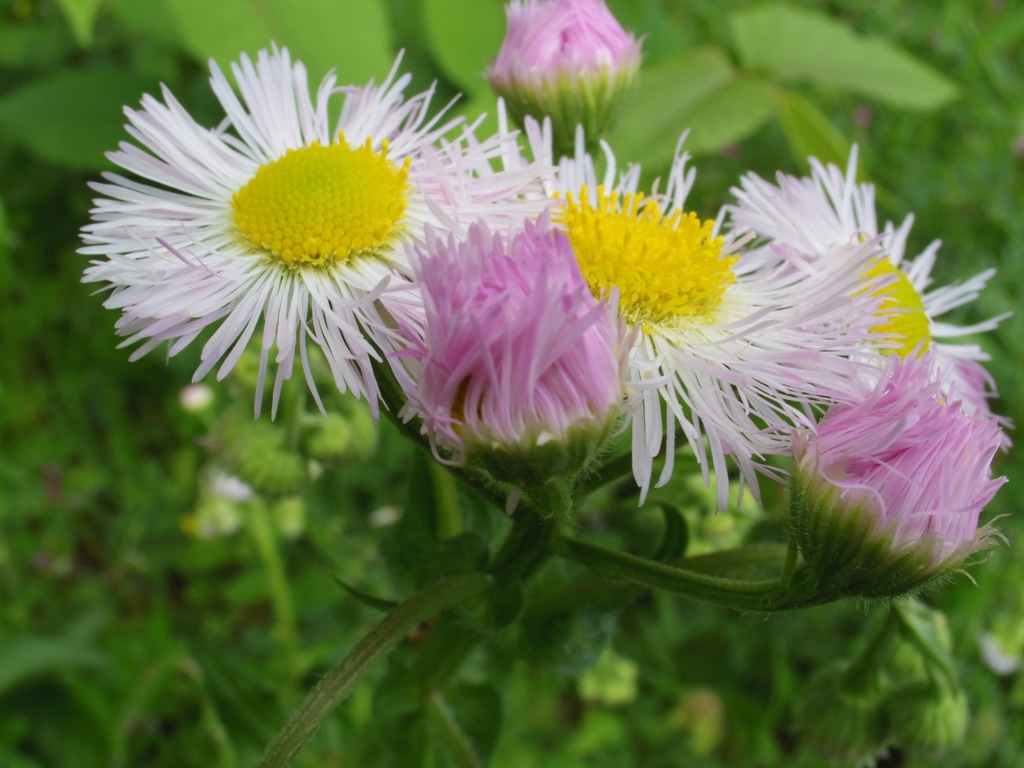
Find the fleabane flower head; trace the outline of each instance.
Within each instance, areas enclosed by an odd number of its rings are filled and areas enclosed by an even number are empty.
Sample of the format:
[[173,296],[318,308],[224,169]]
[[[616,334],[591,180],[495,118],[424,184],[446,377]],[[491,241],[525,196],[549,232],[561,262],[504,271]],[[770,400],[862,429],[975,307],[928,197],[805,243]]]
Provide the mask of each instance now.
[[[845,173],[834,165],[824,165],[811,157],[812,176],[801,178],[778,173],[775,185],[749,173],[733,191],[738,203],[728,208],[732,227],[738,236],[753,231],[767,247],[783,245],[815,259],[828,261],[842,258],[842,246],[881,236],[881,245],[886,258],[875,265],[868,276],[889,278],[875,331],[881,336],[884,348],[902,356],[921,354],[933,348],[936,366],[945,372],[944,391],[954,391],[968,413],[991,414],[988,400],[996,395],[993,379],[980,363],[990,358],[977,344],[957,343],[958,337],[994,329],[1006,314],[965,328],[941,321],[937,318],[975,299],[996,270],[990,268],[961,283],[933,289],[931,274],[941,242],[936,240],[914,259],[905,258],[906,244],[914,220],[911,214],[896,228],[890,221],[880,230],[876,217],[873,185],[856,183],[857,150],[854,146]],[[1003,432],[1004,448],[1011,443]],[[1011,426],[1008,420],[1000,418],[1002,426]]]
[[488,73],[488,78],[496,93],[505,99],[514,117],[521,122],[526,114],[540,120],[549,115],[553,123],[556,139],[560,145],[571,147],[577,125],[583,124],[587,136],[596,139],[610,129],[623,97],[635,81],[641,63],[641,42],[625,31],[602,0],[513,0],[506,5],[507,33],[499,53]]
[[525,222],[525,229],[505,236],[491,231],[483,222],[472,226],[465,241],[431,231],[424,246],[412,256],[424,297],[426,317],[422,338],[412,337],[410,355],[421,362],[403,417],[422,417],[423,427],[440,458],[476,466],[501,481],[528,488],[560,477],[573,478],[597,452],[616,420],[622,400],[624,359],[624,329],[615,317],[614,297],[599,302],[584,283],[565,234],[549,229],[543,216],[538,223]]
[[[238,90],[212,61],[210,83],[227,116],[215,130],[199,125],[165,87],[162,101],[146,94],[139,110],[126,109],[132,143],[125,142],[108,157],[131,175],[108,174],[93,187],[98,193],[90,224],[83,228],[84,253],[95,257],[83,280],[107,285],[111,290],[105,306],[123,311],[116,328],[126,345],[140,344],[133,360],[167,341],[173,356],[208,330],[195,380],[216,368],[219,379],[232,369],[255,335],[261,356],[255,408],[258,412],[270,360],[277,366],[272,400],[276,408],[282,382],[292,375],[297,356],[318,404],[309,358],[309,341],[322,351],[338,387],[365,397],[376,412],[379,393],[370,362],[391,347],[395,327],[420,323],[422,309],[414,291],[407,290],[410,273],[403,244],[421,241],[424,224],[442,225],[457,232],[481,215],[499,224],[538,212],[538,206],[521,203],[517,193],[530,184],[531,169],[492,172],[490,160],[502,151],[498,137],[479,143],[467,129],[451,142],[443,138],[458,122],[428,116],[431,91],[404,98],[410,75],[397,76],[398,62],[381,85],[336,88],[334,75],[328,75],[311,96],[304,65],[292,61],[286,49],[273,49],[230,66]],[[332,100],[341,94],[344,100],[338,113]]]
[[831,409],[815,428],[798,430],[794,437],[790,524],[804,558],[821,583],[852,593],[873,596],[891,596],[907,592],[960,568],[969,556],[987,545],[994,530],[989,525],[979,529],[979,514],[1006,479],[991,477],[991,462],[1000,442],[1000,427],[995,419],[966,414],[961,403],[945,398],[930,352],[920,357],[891,355],[876,386],[860,402]]
[[670,479],[679,435],[691,446],[707,483],[715,470],[719,507],[727,507],[730,488],[728,458],[739,468],[742,478],[756,493],[758,473],[767,472],[765,456],[788,455],[793,424],[811,425],[814,408],[856,398],[861,390],[858,355],[880,298],[857,288],[879,254],[877,241],[850,244],[837,268],[823,270],[780,249],[749,254],[742,241],[720,234],[717,221],[704,219],[686,208],[686,198],[695,178],[681,143],[663,191],[657,185],[649,196],[639,190],[640,167],[632,165],[619,175],[615,155],[603,144],[606,170],[600,177],[580,135],[573,157],[554,158],[550,125],[527,120],[526,132],[533,157],[558,169],[544,187],[552,199],[552,220],[566,233],[587,284],[595,297],[617,290],[619,315],[636,336],[629,358],[629,394],[634,475],[644,498],[652,482],[654,458],[664,451],[665,463],[658,484]]

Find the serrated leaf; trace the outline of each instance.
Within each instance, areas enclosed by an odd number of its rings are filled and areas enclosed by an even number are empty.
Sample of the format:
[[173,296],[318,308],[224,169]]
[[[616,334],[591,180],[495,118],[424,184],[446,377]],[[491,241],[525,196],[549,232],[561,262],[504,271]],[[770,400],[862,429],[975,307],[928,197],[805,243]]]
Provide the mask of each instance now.
[[91,47],[93,40],[93,31],[95,20],[100,4],[100,0],[57,0],[60,7],[80,47]]
[[691,130],[685,146],[695,155],[714,153],[753,134],[767,122],[776,109],[776,87],[769,81],[757,78],[734,80],[696,104],[683,118]]
[[448,77],[467,93],[480,95],[488,89],[485,72],[498,53],[505,34],[505,16],[501,0],[476,0],[470,3],[463,0],[424,0],[422,7],[426,33],[432,56]]
[[613,134],[613,143],[624,158],[657,166],[666,165],[670,162],[681,134],[688,126],[687,114],[702,100],[732,81],[734,77],[732,65],[724,52],[715,47],[704,47],[662,60],[650,68],[645,68]]
[[104,656],[76,641],[60,638],[34,637],[21,636],[0,640],[0,695],[24,680],[41,675],[51,674],[68,667],[97,666],[107,661]]
[[850,155],[851,143],[829,120],[827,116],[812,103],[798,94],[790,91],[782,90],[779,95],[779,120],[794,158],[805,170],[809,168],[808,157],[814,157],[824,164],[832,163],[840,167],[844,167]]
[[826,86],[848,89],[907,109],[928,110],[943,106],[957,97],[958,89],[955,83],[938,71],[907,52],[882,39],[861,37],[841,22],[816,11],[779,5],[767,5],[736,11],[730,17],[730,25],[739,57],[748,68],[768,73],[785,80],[807,81]]
[[81,69],[61,71],[36,79],[19,89],[5,95],[0,102],[0,128],[15,140],[27,146],[39,156],[56,163],[89,170],[105,169],[110,166],[103,153],[115,148],[119,139],[123,137],[123,105],[137,103],[144,92],[154,90],[157,84],[144,77],[112,67],[93,66]]
[[337,71],[340,84],[363,84],[372,77],[380,81],[391,68],[393,61],[390,43],[390,30],[385,9],[380,0],[360,0],[356,3],[330,0],[165,0],[170,14],[175,21],[186,49],[202,61],[213,57],[224,68],[244,51],[251,56],[274,43],[288,48],[293,56],[305,64],[312,86],[332,69]]

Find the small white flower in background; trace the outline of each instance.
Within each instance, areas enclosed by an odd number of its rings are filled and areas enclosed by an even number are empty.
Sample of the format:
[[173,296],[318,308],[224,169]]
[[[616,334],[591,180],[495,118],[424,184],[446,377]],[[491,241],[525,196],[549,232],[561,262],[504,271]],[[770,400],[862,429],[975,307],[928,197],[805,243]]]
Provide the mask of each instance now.
[[[292,375],[297,357],[319,405],[309,361],[309,341],[323,352],[338,388],[367,398],[375,414],[379,396],[370,361],[390,348],[395,326],[419,324],[422,308],[416,292],[407,290],[409,273],[403,244],[420,241],[426,222],[458,233],[479,216],[500,225],[540,211],[516,195],[535,180],[533,168],[509,173],[493,170],[489,160],[502,153],[500,136],[478,142],[467,129],[450,142],[442,138],[458,124],[429,114],[432,90],[404,98],[410,75],[397,76],[398,62],[381,85],[335,87],[335,75],[327,75],[311,97],[305,68],[282,49],[260,52],[255,62],[244,56],[231,67],[238,91],[214,62],[210,83],[227,116],[215,130],[198,125],[165,87],[162,101],[147,94],[139,111],[126,109],[133,143],[125,142],[108,157],[131,175],[104,174],[91,221],[83,230],[83,253],[95,257],[83,280],[107,285],[112,290],[104,305],[123,313],[116,327],[126,346],[138,344],[133,360],[168,342],[173,356],[208,331],[195,381],[216,368],[219,379],[229,372],[255,336],[261,353],[256,402],[257,413],[271,359],[276,367],[272,399],[276,409],[282,383]],[[332,98],[340,93],[345,97],[337,119]]]
[[[754,232],[767,245],[784,245],[816,259],[837,259],[837,247],[882,236],[882,248],[887,258],[872,271],[877,275],[890,275],[894,282],[884,292],[888,297],[881,307],[884,318],[876,329],[890,337],[893,351],[905,356],[916,350],[919,355],[934,346],[936,366],[945,372],[944,392],[961,403],[969,413],[992,414],[987,400],[995,396],[994,380],[980,363],[990,358],[976,343],[959,343],[960,337],[994,329],[1007,314],[965,328],[938,320],[944,313],[975,300],[996,269],[987,269],[964,282],[933,289],[931,274],[941,242],[937,239],[912,261],[904,256],[913,218],[910,214],[897,228],[890,222],[880,231],[876,217],[873,185],[856,183],[857,150],[854,146],[845,174],[836,165],[824,165],[811,157],[812,176],[800,178],[778,173],[774,185],[752,173],[745,176],[733,191],[738,203],[727,210],[736,236]],[[1003,447],[1011,445],[1005,431],[1002,435]],[[1011,426],[1007,419],[999,417],[1000,425]]]
[[639,189],[640,167],[631,164],[620,175],[614,153],[603,143],[606,172],[600,176],[580,134],[573,157],[554,157],[550,124],[527,120],[526,131],[533,158],[558,169],[544,187],[553,200],[552,220],[566,231],[586,281],[595,297],[618,290],[620,314],[637,335],[629,360],[634,475],[645,498],[651,484],[654,460],[664,449],[665,463],[658,485],[666,483],[672,473],[678,428],[695,453],[707,483],[712,469],[717,477],[719,507],[727,506],[729,493],[728,457],[756,495],[758,473],[771,473],[763,461],[767,455],[789,455],[792,426],[813,424],[813,408],[860,398],[863,386],[859,379],[865,345],[880,298],[863,291],[863,275],[879,255],[877,240],[843,246],[833,269],[823,270],[789,257],[785,249],[746,252],[743,240],[720,235],[716,221],[702,220],[684,206],[695,176],[681,142],[665,187],[646,196]]

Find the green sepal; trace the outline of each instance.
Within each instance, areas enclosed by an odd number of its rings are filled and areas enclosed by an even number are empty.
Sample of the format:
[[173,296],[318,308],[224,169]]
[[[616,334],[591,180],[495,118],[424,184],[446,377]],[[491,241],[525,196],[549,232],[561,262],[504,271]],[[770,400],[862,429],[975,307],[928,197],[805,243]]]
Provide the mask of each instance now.
[[541,122],[547,117],[551,119],[554,156],[573,155],[577,126],[582,126],[588,150],[597,149],[599,141],[613,128],[623,103],[632,90],[638,73],[637,67],[625,67],[617,72],[608,71],[586,75],[559,76],[548,82],[507,84],[492,82],[492,87],[505,101],[512,117],[521,127],[528,115]]
[[852,503],[842,499],[839,488],[796,468],[791,481],[790,505],[787,524],[797,543],[805,564],[822,590],[871,598],[890,598],[916,592],[961,570],[971,555],[989,545],[985,533],[950,552],[938,534],[929,534],[911,543],[897,543],[895,522],[881,529],[876,523],[876,514],[862,503]]
[[466,445],[466,465],[481,470],[497,481],[524,489],[538,487],[557,479],[574,478],[587,468],[605,444],[614,422],[610,419],[606,424],[572,428],[564,438],[556,439],[540,435],[526,436],[517,444],[480,439]]

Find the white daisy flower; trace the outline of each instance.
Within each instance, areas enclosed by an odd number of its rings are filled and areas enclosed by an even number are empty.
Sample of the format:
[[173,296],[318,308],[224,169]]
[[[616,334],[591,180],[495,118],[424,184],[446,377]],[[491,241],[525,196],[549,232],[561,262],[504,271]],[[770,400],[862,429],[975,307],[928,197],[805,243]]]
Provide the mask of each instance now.
[[[401,56],[381,85],[336,87],[334,74],[326,76],[311,96],[304,66],[277,47],[231,65],[237,90],[213,61],[210,83],[227,116],[214,130],[198,124],[165,87],[160,100],[146,94],[139,110],[125,109],[133,143],[124,142],[108,158],[132,175],[104,174],[90,222],[83,230],[84,254],[98,257],[85,272],[84,282],[106,283],[111,291],[104,305],[124,312],[115,327],[126,345],[138,344],[133,361],[166,341],[173,356],[209,329],[195,381],[216,368],[218,379],[229,373],[256,334],[261,352],[257,414],[271,357],[276,367],[273,395],[275,409],[283,381],[292,375],[297,353],[312,392],[319,403],[309,363],[309,341],[322,350],[338,387],[366,397],[375,414],[379,395],[370,362],[390,350],[397,326],[416,327],[422,317],[422,300],[410,286],[405,244],[422,242],[424,224],[463,234],[471,221],[483,217],[498,227],[539,212],[542,206],[518,198],[536,180],[535,168],[493,171],[492,160],[504,152],[501,135],[479,143],[467,127],[450,142],[442,138],[460,122],[429,115],[432,89],[405,99],[410,75],[397,76]],[[330,100],[343,95],[340,114]]]
[[[632,164],[620,175],[611,149],[603,143],[605,170],[601,176],[579,133],[574,157],[559,159],[555,176],[546,182],[546,192],[558,200],[551,217],[566,229],[584,276],[595,296],[618,289],[620,313],[637,336],[629,361],[633,470],[644,499],[651,483],[654,459],[665,449],[665,465],[657,485],[667,482],[672,471],[678,429],[691,447],[708,482],[711,468],[716,474],[719,506],[728,504],[729,484],[726,456],[736,464],[743,480],[756,494],[758,473],[774,474],[764,465],[765,456],[788,454],[793,425],[812,425],[815,407],[856,398],[861,389],[858,378],[869,321],[857,314],[876,310],[880,300],[863,291],[863,275],[877,258],[879,243],[870,240],[843,248],[844,265],[826,271],[781,249],[747,254],[743,240],[721,236],[718,221],[703,221],[684,207],[695,176],[681,142],[663,193],[656,186],[649,197],[638,191],[640,168]],[[534,159],[552,165],[550,128],[527,121],[526,133]]]
[[[767,244],[789,246],[814,259],[839,259],[836,248],[880,236],[886,258],[871,271],[877,275],[889,275],[893,281],[881,310],[888,315],[875,329],[887,337],[894,352],[904,356],[934,348],[935,367],[944,372],[945,394],[961,401],[968,415],[991,415],[988,400],[995,396],[994,380],[981,364],[991,358],[975,343],[955,343],[960,337],[994,329],[1006,314],[969,326],[959,326],[938,320],[944,313],[975,300],[995,271],[992,267],[961,283],[932,289],[931,273],[941,241],[935,240],[913,260],[905,258],[906,242],[915,217],[909,214],[897,228],[890,221],[880,231],[876,217],[873,185],[856,183],[857,147],[853,148],[845,174],[834,165],[825,166],[811,157],[812,176],[800,178],[778,173],[774,185],[751,173],[733,191],[738,203],[728,208],[735,236],[753,232]],[[1000,424],[1009,427],[1009,421],[1000,417]],[[1004,433],[1004,445],[1010,444]]]

